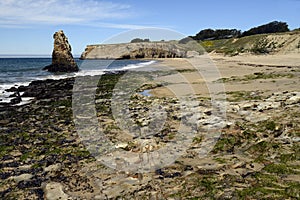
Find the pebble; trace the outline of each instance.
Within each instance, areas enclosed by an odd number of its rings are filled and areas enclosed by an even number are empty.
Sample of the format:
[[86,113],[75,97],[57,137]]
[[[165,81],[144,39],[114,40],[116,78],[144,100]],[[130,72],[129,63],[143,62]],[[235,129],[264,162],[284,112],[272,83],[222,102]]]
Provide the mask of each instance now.
[[[148,183],[153,180],[157,181],[157,187],[161,187],[162,190],[167,191],[169,190],[159,182],[158,178],[148,177],[144,174],[140,181],[138,176],[132,176],[123,174],[112,170],[106,174],[100,173],[99,166],[95,167],[95,171],[87,171],[93,176],[90,180],[98,177],[103,183],[100,188],[104,196],[93,193],[93,199],[115,198],[120,195],[127,194],[134,191],[136,195],[140,192],[150,195],[155,196],[157,191],[152,191]],[[286,105],[293,107],[299,102],[300,97],[299,93],[292,93],[280,93],[271,96],[263,101],[259,101],[227,102],[227,112],[234,113],[232,116],[244,114],[237,119],[245,120],[253,123],[269,119],[275,111],[282,111],[281,106]],[[188,151],[187,157],[191,159],[188,163],[189,165],[194,162],[192,169],[180,174],[184,177],[190,178],[196,172],[202,174],[212,174],[217,173],[219,178],[223,172],[223,175],[246,176],[251,172],[260,171],[265,165],[252,160],[245,160],[239,157],[239,153],[233,151],[231,159],[226,159],[220,163],[213,160],[206,160],[202,158],[197,160],[192,157],[188,157],[192,155],[193,151]],[[9,160],[3,161],[1,165],[9,167],[4,169],[13,175],[13,170],[17,168],[17,174],[24,173],[18,176],[12,176],[11,179],[18,183],[22,181],[27,183],[33,181],[45,172],[51,173],[61,171],[66,178],[74,177],[75,185],[75,189],[79,189],[82,196],[87,195],[89,191],[84,187],[79,186],[86,180],[77,177],[81,176],[85,178],[85,174],[81,174],[83,171],[75,172],[65,173],[63,166],[68,167],[66,163],[60,163],[52,164],[59,161],[53,160],[42,154],[36,159],[40,161],[51,161],[43,170],[39,168],[31,171],[19,172],[22,170],[31,170],[33,162],[29,159],[28,165],[18,165],[18,157],[22,155],[20,151],[12,151]],[[156,112],[152,115],[148,116],[148,109],[145,109],[145,102],[153,103],[149,100],[142,99],[146,101],[138,103],[128,116],[133,119],[133,123],[139,122],[142,126],[141,131],[142,135],[148,135],[146,139],[136,139],[137,143],[129,143],[121,137],[119,142],[114,143],[116,148],[122,149],[126,149],[130,147],[132,152],[136,151],[146,153],[154,151],[163,147],[167,143],[161,138],[167,138],[168,133],[178,130],[173,127],[166,130],[166,135],[162,135],[160,139],[157,135],[154,140],[152,136],[146,134],[150,132],[148,124],[152,122],[152,118],[159,118],[164,112]],[[226,122],[221,118],[215,115],[208,105],[200,104],[196,102],[191,104],[185,103],[185,109],[177,109],[181,104],[175,103],[170,105],[165,101],[159,109],[166,110],[167,114],[174,114],[174,116],[182,116],[190,124],[195,123],[205,128],[222,127],[226,126],[235,129],[235,121],[237,118],[230,119],[230,122]],[[64,192],[64,184],[69,184],[60,177],[60,173],[51,174],[57,182],[45,182],[45,179],[39,179],[35,187],[42,182],[43,194],[45,199],[72,199],[69,195]],[[194,146],[199,148],[199,155],[207,155],[207,149],[216,143],[204,137],[202,142],[203,147]],[[300,141],[299,137],[284,136],[276,138],[283,142],[290,143]],[[171,194],[177,186],[173,181],[176,173],[172,173],[169,178],[165,178],[164,181],[171,181],[168,185]],[[29,133],[36,134],[41,130],[34,123],[40,120],[37,115],[34,119],[29,119],[33,122]],[[31,149],[33,144],[42,144],[42,137],[29,144],[21,144],[24,149]],[[52,127],[53,131],[58,132],[63,135],[64,126],[60,127]],[[61,144],[68,145],[73,141],[69,138],[65,140],[60,140]],[[39,112],[47,112],[47,109],[42,109],[37,105],[33,104],[31,108],[40,109]],[[107,124],[111,124],[114,122],[108,118],[103,121]],[[161,105],[161,100],[154,99],[153,101]],[[0,123],[13,123],[1,119]],[[97,100],[97,103],[106,103],[106,101],[101,100]],[[179,170],[176,163],[173,166],[175,170]],[[63,109],[68,108],[64,106],[55,108]],[[34,188],[28,184],[27,189]],[[47,98],[39,101],[47,102]],[[231,198],[230,191],[227,198]],[[220,155],[223,159],[226,155]],[[216,140],[220,136],[216,135]],[[139,95],[138,98],[144,98]],[[84,114],[82,118],[87,117]],[[242,183],[240,187],[244,187]],[[16,123],[15,126],[20,125]],[[281,130],[276,127],[275,129]],[[49,115],[49,118],[53,116]],[[58,180],[61,180],[60,184]]]
[[297,103],[300,103],[300,94],[296,95],[298,96],[293,96],[286,100],[286,104],[289,105]]
[[54,164],[44,168],[44,171],[47,172],[53,172],[60,171],[62,167],[60,163],[56,163],[58,164]]
[[10,179],[11,179],[18,183],[22,181],[28,181],[34,176],[31,174],[20,174],[22,175],[10,177]]
[[43,188],[44,194],[45,199],[48,200],[69,200],[71,199],[68,195],[64,193],[63,189],[63,185],[59,183],[55,182],[50,182],[46,184],[45,184]]

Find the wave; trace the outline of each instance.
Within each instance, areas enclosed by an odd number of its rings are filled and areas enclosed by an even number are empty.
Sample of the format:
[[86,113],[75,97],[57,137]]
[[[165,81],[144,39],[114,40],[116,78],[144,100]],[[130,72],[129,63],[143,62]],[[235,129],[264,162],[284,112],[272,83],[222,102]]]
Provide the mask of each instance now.
[[1,83],[0,84],[0,102],[8,101],[8,97],[13,93],[5,91],[13,87],[26,86],[28,86],[32,81],[41,80],[45,80],[49,79],[56,80],[74,77],[83,76],[93,76],[102,75],[110,71],[117,71],[134,70],[139,68],[143,68],[153,64],[157,62],[155,61],[146,61],[139,63],[135,64],[131,64],[120,66],[114,68],[90,69],[82,69],[78,72],[74,73],[62,74],[52,74],[43,76],[35,77],[31,77],[30,80],[22,82]]
[[130,64],[125,66],[120,69],[122,70],[127,70],[140,68],[148,66],[153,64],[157,62],[155,61],[149,61],[147,62],[135,64]]
[[82,76],[93,76],[102,75],[106,72],[103,70],[82,70],[80,71],[76,73],[75,72],[75,77]]
[[140,68],[148,66],[155,63],[157,61],[146,61],[148,62],[144,62],[136,64],[129,64],[121,67],[115,68],[109,69],[111,68],[107,68],[99,70],[82,70],[76,73],[75,74],[76,78],[78,76],[93,76],[102,75],[106,73],[107,72],[120,71],[131,70]]

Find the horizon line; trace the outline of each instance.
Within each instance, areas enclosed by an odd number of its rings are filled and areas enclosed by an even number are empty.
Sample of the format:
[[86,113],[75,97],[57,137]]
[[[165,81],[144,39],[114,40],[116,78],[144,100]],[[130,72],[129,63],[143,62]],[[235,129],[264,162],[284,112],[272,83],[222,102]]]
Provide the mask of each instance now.
[[[0,54],[0,58],[52,58],[52,55],[50,54]],[[76,55],[78,54],[73,55],[74,58],[79,58],[80,56],[80,54]]]

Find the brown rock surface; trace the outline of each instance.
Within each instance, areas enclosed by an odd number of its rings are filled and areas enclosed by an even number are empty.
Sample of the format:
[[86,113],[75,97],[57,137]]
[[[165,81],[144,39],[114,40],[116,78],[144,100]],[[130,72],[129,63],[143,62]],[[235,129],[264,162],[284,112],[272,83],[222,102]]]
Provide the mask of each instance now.
[[203,49],[199,45],[195,45],[195,43],[184,44],[180,44],[175,41],[170,41],[168,42],[147,42],[133,43],[111,44],[88,45],[85,50],[81,55],[81,59],[137,59],[146,58],[150,59],[161,58],[185,58],[191,56],[193,51],[193,55],[196,56],[204,53]]
[[67,38],[62,30],[60,30],[53,35],[54,41],[54,48],[52,54],[52,64],[48,66],[47,66],[43,69],[52,72],[77,72],[79,69],[76,63],[75,62],[71,52],[71,46],[68,41],[68,38]]

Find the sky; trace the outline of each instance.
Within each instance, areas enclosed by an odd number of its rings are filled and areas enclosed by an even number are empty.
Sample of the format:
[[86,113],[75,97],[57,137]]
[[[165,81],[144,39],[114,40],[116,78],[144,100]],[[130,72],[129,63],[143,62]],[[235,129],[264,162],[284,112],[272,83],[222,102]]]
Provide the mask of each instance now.
[[[0,55],[51,55],[53,48],[53,33],[59,30],[63,30],[67,36],[72,47],[72,52],[75,56],[80,55],[88,44],[112,43],[119,40],[121,35],[129,31],[128,38],[133,37],[147,38],[148,35],[143,32],[142,29],[150,30],[156,33],[148,37],[152,40],[163,40],[179,39],[178,36],[187,36],[194,35],[203,29],[210,28],[216,29],[229,28],[235,28],[244,31],[256,26],[268,23],[272,21],[280,21],[287,22],[291,30],[295,29],[300,27],[299,21],[300,17],[300,0],[189,0],[181,1],[171,0],[96,0],[0,0]],[[166,33],[162,29],[167,29]],[[173,32],[177,34],[168,34]]]

